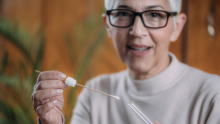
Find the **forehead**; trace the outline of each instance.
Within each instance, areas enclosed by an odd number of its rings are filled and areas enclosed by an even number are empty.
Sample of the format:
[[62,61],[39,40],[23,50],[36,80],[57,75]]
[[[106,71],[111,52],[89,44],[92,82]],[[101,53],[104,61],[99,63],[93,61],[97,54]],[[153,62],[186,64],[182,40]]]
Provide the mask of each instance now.
[[126,8],[131,9],[137,11],[144,11],[149,9],[153,9],[151,8],[155,9],[166,10],[170,10],[169,1],[167,0],[114,0],[114,2],[113,9],[122,8]]

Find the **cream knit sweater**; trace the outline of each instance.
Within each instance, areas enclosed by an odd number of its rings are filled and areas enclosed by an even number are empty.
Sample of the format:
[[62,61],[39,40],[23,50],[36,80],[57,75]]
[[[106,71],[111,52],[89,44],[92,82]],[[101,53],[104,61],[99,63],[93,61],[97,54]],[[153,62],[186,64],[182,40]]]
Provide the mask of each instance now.
[[121,100],[116,100],[101,94],[85,89],[84,88],[80,95],[72,117],[71,124],[144,124],[133,112],[128,106],[129,101],[133,101],[154,121],[158,121],[164,124],[220,124],[220,76],[209,74],[188,66],[178,61],[174,55],[170,53],[172,60],[169,66],[161,73],[151,78],[143,80],[134,80],[129,75],[128,70],[113,74],[99,76],[88,81],[87,86],[113,95],[119,96]]

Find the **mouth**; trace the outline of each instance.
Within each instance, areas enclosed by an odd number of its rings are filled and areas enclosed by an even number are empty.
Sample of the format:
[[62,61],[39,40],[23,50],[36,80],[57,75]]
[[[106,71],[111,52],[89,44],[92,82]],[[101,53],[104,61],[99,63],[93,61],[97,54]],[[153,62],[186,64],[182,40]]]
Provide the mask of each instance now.
[[136,50],[134,51],[142,52],[146,50],[148,50],[152,47],[142,46],[133,46],[127,45],[126,47],[131,50]]
[[130,45],[126,45],[127,49],[131,52],[128,53],[132,53],[129,55],[132,55],[134,57],[143,57],[147,55],[148,55],[149,51],[150,53],[151,48],[154,48],[151,46],[149,46],[137,44],[128,44]]

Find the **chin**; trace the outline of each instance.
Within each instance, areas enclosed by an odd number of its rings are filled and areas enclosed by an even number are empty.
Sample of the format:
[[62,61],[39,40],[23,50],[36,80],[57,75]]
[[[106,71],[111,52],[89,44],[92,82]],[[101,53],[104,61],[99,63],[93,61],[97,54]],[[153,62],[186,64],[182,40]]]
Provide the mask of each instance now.
[[140,73],[148,73],[150,71],[151,67],[149,64],[143,63],[136,63],[134,64],[130,63],[129,65],[128,63],[129,70],[130,68],[133,72]]

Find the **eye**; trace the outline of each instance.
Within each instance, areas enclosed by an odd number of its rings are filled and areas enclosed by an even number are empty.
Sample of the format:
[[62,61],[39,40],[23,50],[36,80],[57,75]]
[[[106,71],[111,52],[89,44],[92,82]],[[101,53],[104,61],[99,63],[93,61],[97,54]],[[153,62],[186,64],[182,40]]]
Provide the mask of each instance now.
[[152,12],[152,14],[151,12],[149,16],[152,17],[160,17],[162,16],[158,13]]
[[117,16],[129,16],[129,13],[127,12],[119,12],[118,11]]

